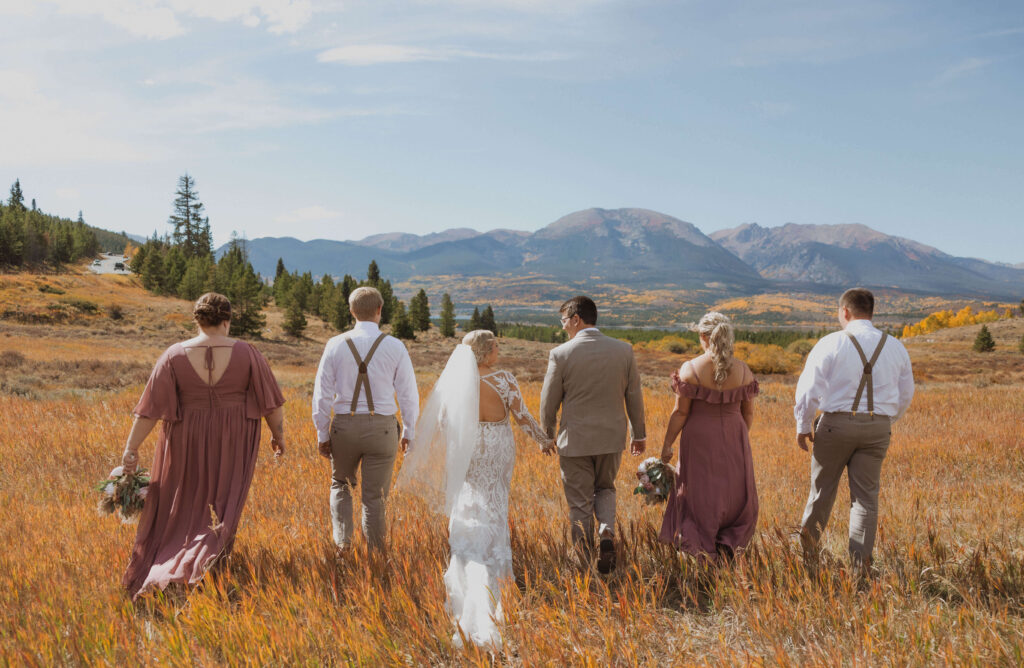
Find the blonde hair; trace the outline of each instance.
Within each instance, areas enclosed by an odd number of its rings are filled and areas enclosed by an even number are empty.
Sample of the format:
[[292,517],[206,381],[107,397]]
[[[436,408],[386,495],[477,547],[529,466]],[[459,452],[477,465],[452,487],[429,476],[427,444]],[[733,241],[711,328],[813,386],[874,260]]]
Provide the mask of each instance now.
[[216,326],[227,320],[231,320],[231,304],[227,296],[214,292],[208,292],[199,297],[193,306],[193,319],[201,326],[207,327]]
[[349,296],[349,303],[350,309],[357,320],[364,321],[372,320],[376,315],[378,310],[382,308],[383,304],[383,298],[378,290],[374,288],[366,286],[362,286],[355,289]]
[[711,311],[702,317],[697,326],[697,330],[700,336],[707,339],[707,348],[714,366],[714,382],[721,386],[727,378],[731,369],[733,359],[734,337],[733,329],[729,318],[720,312]]
[[466,334],[462,339],[462,343],[469,346],[472,350],[476,358],[478,364],[483,363],[491,352],[496,344],[496,336],[489,330],[475,330]]

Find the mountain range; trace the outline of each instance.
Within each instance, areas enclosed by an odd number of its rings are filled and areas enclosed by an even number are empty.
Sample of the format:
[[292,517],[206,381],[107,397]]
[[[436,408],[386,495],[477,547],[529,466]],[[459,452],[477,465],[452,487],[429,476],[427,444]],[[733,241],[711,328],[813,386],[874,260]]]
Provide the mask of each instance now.
[[437,279],[456,276],[536,276],[576,285],[617,285],[629,288],[707,290],[727,294],[748,294],[784,290],[830,291],[855,285],[945,296],[1020,299],[1024,294],[1024,268],[951,255],[912,240],[887,235],[862,225],[787,225],[771,228],[748,224],[706,235],[692,224],[658,212],[635,208],[608,210],[595,208],[571,213],[537,231],[452,229],[425,235],[402,233],[376,234],[358,241],[300,240],[292,238],[258,238],[246,242],[251,262],[262,275],[273,275],[279,257],[289,270],[310,271],[315,275],[363,275],[370,260],[376,260],[384,276],[400,281],[412,278]]

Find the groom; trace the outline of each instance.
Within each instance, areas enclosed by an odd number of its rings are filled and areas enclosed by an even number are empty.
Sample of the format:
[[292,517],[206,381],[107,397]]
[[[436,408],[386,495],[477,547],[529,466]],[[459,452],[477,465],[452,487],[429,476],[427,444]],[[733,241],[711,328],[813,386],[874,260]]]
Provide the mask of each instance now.
[[571,340],[552,350],[541,396],[540,421],[548,436],[555,439],[556,417],[561,406],[557,437],[561,475],[569,511],[573,541],[580,553],[592,555],[595,515],[599,525],[600,545],[598,571],[606,574],[615,568],[615,479],[625,445],[628,417],[632,430],[631,453],[639,456],[645,449],[644,406],[639,374],[631,345],[603,335],[596,327],[597,311],[595,303],[587,296],[577,296],[565,302],[560,308],[561,324]]

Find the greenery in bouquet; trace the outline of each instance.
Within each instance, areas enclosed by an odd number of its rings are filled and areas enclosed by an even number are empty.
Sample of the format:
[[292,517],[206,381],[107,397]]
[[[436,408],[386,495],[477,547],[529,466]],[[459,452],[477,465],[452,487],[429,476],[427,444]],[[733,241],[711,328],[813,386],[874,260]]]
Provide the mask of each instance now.
[[150,479],[145,469],[124,474],[123,467],[119,466],[110,472],[107,479],[100,481],[94,488],[102,494],[98,506],[98,511],[102,514],[112,514],[117,513],[123,523],[127,523],[136,520],[142,509],[147,495]]
[[637,476],[639,483],[634,490],[634,494],[642,495],[646,504],[656,504],[666,501],[674,483],[674,470],[658,458],[652,457],[643,461],[638,467]]

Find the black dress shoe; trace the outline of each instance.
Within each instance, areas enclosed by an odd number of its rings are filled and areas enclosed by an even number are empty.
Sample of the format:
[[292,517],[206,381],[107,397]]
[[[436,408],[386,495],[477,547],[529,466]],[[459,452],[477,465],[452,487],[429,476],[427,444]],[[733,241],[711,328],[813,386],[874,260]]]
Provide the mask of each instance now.
[[597,565],[599,574],[607,574],[614,570],[616,565],[616,554],[613,540],[609,538],[603,538],[600,542],[599,556]]

